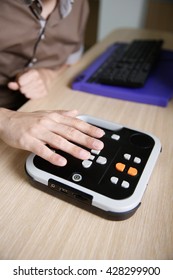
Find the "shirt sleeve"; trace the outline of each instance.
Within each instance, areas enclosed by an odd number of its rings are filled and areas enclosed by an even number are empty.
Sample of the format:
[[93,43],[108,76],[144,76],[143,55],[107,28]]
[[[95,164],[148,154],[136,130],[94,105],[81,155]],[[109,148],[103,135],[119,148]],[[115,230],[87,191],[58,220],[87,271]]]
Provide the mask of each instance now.
[[70,65],[77,63],[80,59],[81,58],[84,51],[84,45],[82,44],[79,49],[80,50],[78,50],[70,55],[69,56],[67,59],[65,64]]

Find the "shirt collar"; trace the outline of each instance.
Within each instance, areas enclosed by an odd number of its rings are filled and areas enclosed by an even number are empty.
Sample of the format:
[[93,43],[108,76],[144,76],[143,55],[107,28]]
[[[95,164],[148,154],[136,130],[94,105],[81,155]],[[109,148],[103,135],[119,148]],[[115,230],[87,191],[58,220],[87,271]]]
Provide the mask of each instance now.
[[67,17],[71,11],[72,9],[73,4],[75,0],[60,0],[60,13],[62,17],[63,18]]

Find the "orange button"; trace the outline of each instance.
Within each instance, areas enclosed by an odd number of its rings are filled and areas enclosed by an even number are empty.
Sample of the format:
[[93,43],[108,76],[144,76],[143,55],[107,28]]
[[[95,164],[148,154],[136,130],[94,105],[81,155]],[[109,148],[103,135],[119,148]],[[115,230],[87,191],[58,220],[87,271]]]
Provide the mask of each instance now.
[[117,163],[116,166],[115,166],[118,171],[123,172],[125,168],[125,164],[121,163]]
[[138,170],[135,168],[131,167],[129,168],[127,173],[132,176],[136,176],[138,174]]

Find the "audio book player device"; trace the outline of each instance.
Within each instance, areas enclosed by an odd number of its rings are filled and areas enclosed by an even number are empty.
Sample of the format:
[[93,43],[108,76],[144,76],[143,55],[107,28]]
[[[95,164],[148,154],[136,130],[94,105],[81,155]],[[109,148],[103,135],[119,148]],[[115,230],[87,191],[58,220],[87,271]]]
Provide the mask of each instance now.
[[25,169],[29,177],[36,187],[45,192],[62,199],[98,215],[111,220],[121,220],[126,219],[133,215],[140,205],[150,177],[158,157],[161,150],[161,145],[159,139],[153,135],[132,129],[119,124],[100,119],[87,115],[79,116],[79,118],[104,130],[105,134],[101,139],[104,143],[104,147],[101,151],[97,150],[90,150],[92,156],[87,160],[81,161],[68,154],[59,150],[55,151],[67,158],[67,163],[65,167],[60,167],[53,165],[45,160],[34,154],[30,154],[26,161]]

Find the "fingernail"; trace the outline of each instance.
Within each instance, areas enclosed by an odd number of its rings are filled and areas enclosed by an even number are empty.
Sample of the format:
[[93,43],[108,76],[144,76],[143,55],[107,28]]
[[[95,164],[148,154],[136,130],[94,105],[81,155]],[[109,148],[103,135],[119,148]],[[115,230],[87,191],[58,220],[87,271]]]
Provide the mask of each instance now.
[[104,145],[102,141],[98,140],[95,140],[93,143],[93,148],[97,149],[95,150],[99,150],[103,149]]
[[81,150],[80,153],[80,158],[83,159],[89,159],[90,155],[90,152],[89,152],[85,150]]
[[67,164],[67,160],[64,158],[59,158],[57,164],[60,166],[65,166]]
[[97,129],[97,133],[98,137],[101,137],[105,135],[105,134],[104,130],[100,129]]

